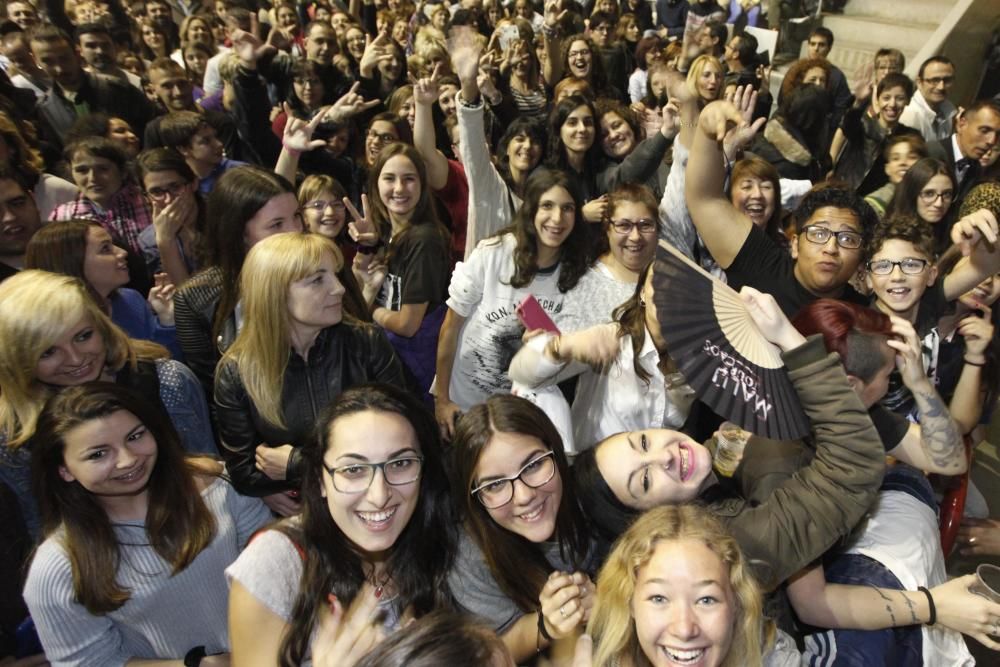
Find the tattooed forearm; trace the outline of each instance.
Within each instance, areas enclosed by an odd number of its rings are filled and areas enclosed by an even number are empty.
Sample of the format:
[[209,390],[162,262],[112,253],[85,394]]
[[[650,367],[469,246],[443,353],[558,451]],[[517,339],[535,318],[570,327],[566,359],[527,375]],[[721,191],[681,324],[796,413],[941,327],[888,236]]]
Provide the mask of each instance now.
[[961,435],[957,426],[946,406],[936,391],[931,387],[912,392],[920,414],[921,443],[930,460],[939,467],[951,467],[960,466],[965,454]]
[[879,588],[873,586],[871,587],[885,602],[885,608],[891,620],[891,627],[898,627],[898,625],[894,613],[891,599]]
[[909,610],[911,618],[911,624],[917,625],[921,624],[916,613],[915,607],[912,601],[906,593],[902,592],[901,594]]

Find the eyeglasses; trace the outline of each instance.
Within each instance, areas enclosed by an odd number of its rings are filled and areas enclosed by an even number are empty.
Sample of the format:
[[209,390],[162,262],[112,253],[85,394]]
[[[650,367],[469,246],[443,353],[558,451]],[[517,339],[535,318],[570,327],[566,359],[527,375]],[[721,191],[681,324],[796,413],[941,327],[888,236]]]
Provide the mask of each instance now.
[[954,76],[948,76],[946,77],[941,77],[923,78],[922,81],[933,86],[942,85],[951,85],[954,80]]
[[397,140],[397,137],[395,135],[387,133],[380,133],[374,130],[369,130],[367,136],[374,141],[378,141],[382,143],[387,143],[392,142]]
[[476,496],[480,503],[487,509],[496,509],[505,505],[513,500],[514,490],[514,482],[519,480],[531,488],[538,488],[549,482],[555,474],[554,452],[550,451],[530,461],[513,476],[489,481],[472,490],[471,495]]
[[573,58],[590,56],[592,52],[588,49],[581,49],[583,50],[571,51],[568,53],[568,57],[572,59]]
[[657,225],[656,221],[649,219],[642,219],[637,221],[633,221],[626,219],[611,221],[611,225],[615,232],[622,235],[627,235],[631,234],[632,230],[637,228],[640,234],[645,235],[653,233],[657,230]]
[[851,231],[839,231],[835,232],[825,227],[810,225],[803,228],[808,241],[821,245],[825,245],[831,237],[835,236],[837,245],[842,248],[847,249],[857,249],[861,247],[862,243],[862,238],[861,234]]
[[940,196],[943,202],[949,202],[953,200],[954,194],[953,190],[940,191],[940,192],[932,190],[923,190],[919,192],[918,196],[923,203],[928,204],[934,203]]
[[161,201],[165,199],[169,196],[177,198],[188,184],[183,182],[174,182],[162,187],[155,187],[146,190],[147,197],[155,201]]
[[895,267],[898,265],[903,274],[912,275],[918,275],[924,271],[928,264],[927,260],[919,258],[906,258],[899,261],[894,261],[886,259],[872,261],[868,262],[867,267],[870,272],[876,275],[889,275],[893,272]]
[[315,200],[307,203],[302,206],[303,211],[321,213],[325,211],[328,207],[332,208],[334,212],[342,212],[346,210],[346,208],[342,201],[336,200],[332,200],[328,201],[324,200]]
[[335,468],[328,466],[324,461],[323,466],[330,475],[335,489],[342,493],[361,493],[366,491],[370,486],[374,478],[376,469],[381,470],[384,479],[387,484],[393,486],[401,486],[415,482],[420,478],[423,458],[418,456],[412,456],[393,459],[379,463],[353,463]]
[[298,84],[304,87],[306,86],[315,87],[322,85],[322,81],[317,78],[294,78],[294,83]]

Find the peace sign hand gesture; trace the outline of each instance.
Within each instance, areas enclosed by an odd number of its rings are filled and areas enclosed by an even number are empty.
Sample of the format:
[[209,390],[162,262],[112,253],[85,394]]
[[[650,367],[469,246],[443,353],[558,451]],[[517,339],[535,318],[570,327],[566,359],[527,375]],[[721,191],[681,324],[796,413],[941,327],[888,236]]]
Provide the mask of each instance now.
[[379,241],[378,234],[369,215],[368,195],[361,194],[363,214],[359,213],[348,197],[344,197],[343,201],[345,206],[354,220],[348,224],[348,230],[349,234],[354,241],[360,245],[371,247],[377,246]]

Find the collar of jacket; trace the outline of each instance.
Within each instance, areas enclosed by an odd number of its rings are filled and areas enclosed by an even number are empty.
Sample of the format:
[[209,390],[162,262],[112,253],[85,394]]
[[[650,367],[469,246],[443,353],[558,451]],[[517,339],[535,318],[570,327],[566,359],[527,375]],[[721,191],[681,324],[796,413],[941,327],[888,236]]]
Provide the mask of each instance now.
[[338,333],[343,326],[343,322],[325,328],[320,331],[315,341],[309,351],[309,356],[308,361],[304,359],[293,350],[290,350],[290,354],[289,365],[298,365],[304,367],[323,359],[326,355],[336,339]]
[[784,127],[783,122],[767,122],[764,132],[764,138],[772,144],[788,161],[801,166],[808,166],[812,161],[812,156],[809,150],[802,144]]

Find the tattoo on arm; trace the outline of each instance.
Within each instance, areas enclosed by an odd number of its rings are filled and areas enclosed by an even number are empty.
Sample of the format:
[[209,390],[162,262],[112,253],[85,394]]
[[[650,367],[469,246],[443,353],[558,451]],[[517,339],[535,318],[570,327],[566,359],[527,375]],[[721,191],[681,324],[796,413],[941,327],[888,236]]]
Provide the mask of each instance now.
[[914,604],[909,597],[906,592],[901,592],[901,596],[902,596],[909,610],[911,618],[911,623],[915,625],[919,625],[921,624],[916,613]]
[[965,455],[961,434],[945,404],[936,391],[932,389],[928,391],[917,391],[913,393],[920,415],[921,442],[931,461],[938,466],[945,467],[953,464]]
[[891,620],[891,627],[898,627],[898,625],[894,614],[891,600],[886,593],[877,587],[872,586],[873,590],[885,601],[885,608]]

